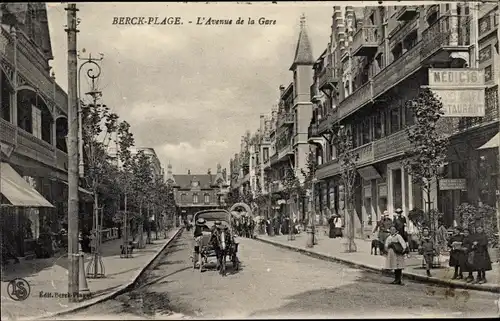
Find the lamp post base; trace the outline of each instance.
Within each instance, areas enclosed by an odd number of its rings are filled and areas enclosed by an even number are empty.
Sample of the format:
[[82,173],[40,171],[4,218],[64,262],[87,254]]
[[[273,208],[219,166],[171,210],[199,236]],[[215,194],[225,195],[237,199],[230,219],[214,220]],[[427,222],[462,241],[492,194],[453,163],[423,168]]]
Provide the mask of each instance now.
[[345,252],[350,253],[357,252],[357,247],[354,241],[354,239],[348,238],[346,242],[344,243],[345,251]]

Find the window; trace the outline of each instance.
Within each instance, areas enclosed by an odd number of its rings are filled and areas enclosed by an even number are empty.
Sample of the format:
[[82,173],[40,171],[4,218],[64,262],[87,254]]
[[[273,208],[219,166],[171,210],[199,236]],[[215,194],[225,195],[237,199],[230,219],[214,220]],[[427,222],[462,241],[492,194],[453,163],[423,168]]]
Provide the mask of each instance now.
[[205,194],[204,197],[204,202],[207,204],[211,203],[210,202],[210,196],[209,194]]
[[414,125],[415,123],[415,115],[413,109],[409,107],[404,107],[406,115],[405,116],[406,125],[409,126]]
[[394,133],[400,130],[401,128],[401,116],[400,109],[399,107],[397,108],[393,108],[390,112],[390,132],[393,133]]
[[193,195],[193,204],[197,204],[198,202],[198,195],[199,194],[195,193]]
[[363,125],[361,129],[362,136],[362,140],[361,144],[366,144],[372,141],[371,133],[370,118],[365,118],[363,122]]
[[377,114],[373,116],[373,121],[374,135],[374,139],[380,139],[382,136],[382,123],[381,114],[377,113]]
[[404,40],[404,48],[405,50],[409,50],[415,46],[418,42],[417,30],[413,30]]
[[269,158],[269,149],[270,148],[267,147],[263,148],[263,157],[264,161],[267,161]]
[[377,55],[376,60],[378,69],[377,72],[383,69],[384,67],[384,58],[383,53],[379,53],[381,54]]
[[40,139],[42,138],[42,123],[41,110],[36,107],[32,105],[32,135]]
[[402,43],[399,43],[395,45],[396,46],[392,49],[393,59],[395,60],[402,56],[403,50],[403,48]]
[[182,194],[181,195],[181,203],[186,203],[186,194],[184,193]]

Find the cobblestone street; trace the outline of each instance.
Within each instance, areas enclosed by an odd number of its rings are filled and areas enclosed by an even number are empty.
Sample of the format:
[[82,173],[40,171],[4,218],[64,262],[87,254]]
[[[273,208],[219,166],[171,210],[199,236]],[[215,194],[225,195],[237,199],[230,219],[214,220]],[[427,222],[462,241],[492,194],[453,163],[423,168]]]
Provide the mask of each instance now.
[[224,278],[212,270],[201,273],[191,267],[190,255],[191,233],[185,233],[171,246],[163,260],[141,283],[155,282],[133,292],[75,314],[73,318],[96,318],[112,315],[117,318],[148,317],[163,318],[169,315],[173,318],[179,318],[179,314],[171,315],[172,311],[189,317],[216,318],[238,318],[297,317],[308,318],[355,317],[370,316],[379,318],[392,317],[492,317],[498,314],[498,295],[468,290],[452,290],[408,281],[402,286],[387,284],[393,279],[338,264],[324,261],[248,239],[240,239],[240,258],[242,262],[241,270]]

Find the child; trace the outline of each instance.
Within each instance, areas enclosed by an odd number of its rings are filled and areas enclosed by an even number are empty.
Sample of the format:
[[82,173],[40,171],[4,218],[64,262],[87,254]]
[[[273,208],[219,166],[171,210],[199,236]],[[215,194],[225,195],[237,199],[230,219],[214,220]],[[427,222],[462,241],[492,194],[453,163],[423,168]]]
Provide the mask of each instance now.
[[463,279],[463,272],[460,267],[463,266],[462,260],[465,260],[464,252],[461,251],[463,239],[465,237],[461,234],[461,230],[458,226],[454,228],[454,233],[448,242],[448,246],[451,248],[450,255],[449,266],[454,268],[454,275],[451,279]]
[[464,280],[468,283],[472,282],[474,280],[472,270],[473,272],[473,266],[469,259],[469,256],[471,252],[472,246],[472,238],[470,234],[470,230],[468,229],[464,229],[463,233],[464,235],[462,243],[462,251],[464,256],[464,260],[462,261],[462,265],[459,269],[463,272],[468,272],[468,277]]
[[488,251],[488,239],[486,234],[485,234],[482,226],[478,226],[476,229],[476,233],[472,239],[472,250],[474,254],[473,263],[474,261],[474,267],[478,274],[475,283],[483,284],[486,283],[485,272],[492,270],[491,260]]
[[433,259],[435,254],[435,249],[434,242],[430,236],[429,229],[425,227],[422,231],[422,237],[420,243],[419,249],[419,253],[423,255],[426,265],[426,272],[428,277],[431,277],[430,269],[432,268]]

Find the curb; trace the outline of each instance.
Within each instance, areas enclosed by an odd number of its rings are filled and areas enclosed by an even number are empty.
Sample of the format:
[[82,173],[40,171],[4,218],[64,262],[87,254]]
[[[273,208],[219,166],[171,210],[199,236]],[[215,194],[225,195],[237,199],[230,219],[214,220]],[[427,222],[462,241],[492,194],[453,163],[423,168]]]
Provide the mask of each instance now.
[[40,317],[24,318],[22,320],[30,321],[35,320],[42,320],[51,319],[60,316],[86,309],[92,306],[114,298],[128,291],[135,286],[137,282],[149,268],[172,242],[181,234],[185,227],[180,227],[174,235],[169,239],[146,265],[141,268],[133,278],[127,283],[121,286],[116,290],[103,296],[99,296],[90,300],[86,302],[82,302],[82,305],[70,308],[57,312],[50,313],[46,315]]
[[[386,270],[380,267],[368,264],[354,262],[344,259],[317,252],[313,252],[308,250],[285,244],[274,241],[264,239],[257,237],[256,240],[265,243],[290,250],[322,260],[345,264],[355,268],[358,268],[381,274],[387,274]],[[445,280],[434,277],[430,277],[410,272],[403,271],[403,276],[408,279],[452,288],[456,288],[474,290],[486,292],[500,293],[500,286],[496,285],[486,284],[480,285],[464,283],[450,280]]]

